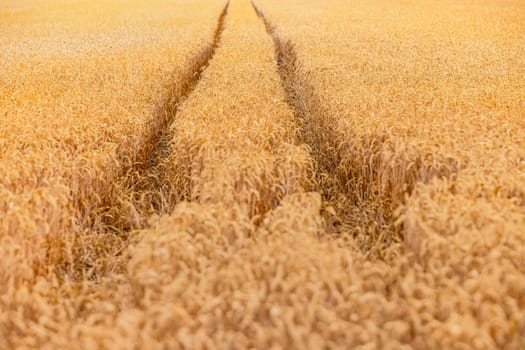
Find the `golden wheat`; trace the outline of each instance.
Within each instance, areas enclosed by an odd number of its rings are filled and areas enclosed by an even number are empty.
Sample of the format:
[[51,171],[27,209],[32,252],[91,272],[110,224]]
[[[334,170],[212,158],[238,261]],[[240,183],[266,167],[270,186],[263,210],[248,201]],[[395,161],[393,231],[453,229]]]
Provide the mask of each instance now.
[[[293,43],[296,82],[300,82],[299,97],[307,102],[303,112],[309,121],[307,132],[315,135],[308,139],[313,147],[339,161],[324,168],[336,179],[336,186],[344,195],[336,198],[336,205],[360,246],[367,254],[383,256],[398,268],[404,264],[400,252],[409,257],[413,254],[417,264],[412,268],[402,267],[407,277],[400,276],[390,288],[392,300],[408,314],[401,318],[413,333],[404,341],[415,348],[519,348],[522,340],[524,306],[521,261],[524,256],[522,231],[525,226],[523,179],[525,150],[523,125],[525,86],[522,81],[525,48],[523,39],[524,7],[518,2],[430,2],[416,1],[402,5],[385,1],[322,4],[298,2],[286,3],[266,1],[267,19],[274,27],[274,34],[283,48]],[[429,301],[430,295],[436,295],[437,303]],[[401,238],[403,243],[392,245]]]
[[[162,103],[182,82],[178,80],[192,68],[194,57],[211,45],[218,15],[223,3],[197,2],[190,4],[132,1],[123,6],[120,2],[96,1],[85,4],[58,2],[13,3],[2,7],[0,66],[1,85],[0,94],[0,209],[1,213],[0,240],[0,292],[2,296],[2,348],[7,347],[16,329],[22,327],[25,317],[32,314],[32,298],[38,300],[38,293],[32,296],[33,287],[29,287],[29,305],[18,301],[24,297],[19,288],[56,272],[62,279],[95,278],[99,274],[118,268],[118,256],[126,244],[126,232],[114,224],[124,220],[133,221],[130,194],[122,188],[126,178],[144,163],[163,114]],[[115,214],[113,207],[124,207]],[[22,312],[19,316],[7,310]]]
[[389,1],[247,0],[186,2],[9,0],[0,6],[0,121],[0,348],[223,349],[227,348],[346,349],[522,349],[525,343],[525,86],[522,80],[525,69],[525,7],[517,0]]

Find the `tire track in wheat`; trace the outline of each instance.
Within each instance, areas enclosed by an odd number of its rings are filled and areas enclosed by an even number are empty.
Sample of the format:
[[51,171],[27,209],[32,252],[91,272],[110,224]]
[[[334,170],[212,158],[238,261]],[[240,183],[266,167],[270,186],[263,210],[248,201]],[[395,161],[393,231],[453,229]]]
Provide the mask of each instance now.
[[[113,184],[113,188],[106,197],[103,197],[99,208],[92,208],[88,202],[86,208],[80,207],[81,216],[88,217],[88,237],[77,240],[73,247],[75,260],[72,267],[64,267],[70,277],[96,279],[107,270],[120,270],[124,264],[117,258],[126,248],[130,231],[148,226],[148,220],[151,215],[166,213],[173,209],[180,197],[173,183],[173,174],[169,166],[169,160],[173,135],[170,126],[176,117],[180,105],[191,93],[199,82],[219,44],[224,27],[224,21],[230,5],[227,1],[218,18],[212,41],[188,61],[186,70],[176,76],[163,100],[156,106],[153,121],[148,135],[138,151],[135,163],[121,171],[123,175]],[[99,245],[98,241],[107,241],[107,236],[113,236],[111,240],[118,243]],[[121,157],[130,156],[125,154]]]
[[311,155],[315,162],[317,190],[321,193],[326,207],[324,215],[331,227],[331,232],[338,232],[344,225],[343,214],[337,208],[336,202],[344,195],[338,188],[340,184],[335,173],[337,167],[341,160],[332,136],[333,131],[324,119],[312,114],[312,106],[320,104],[313,88],[299,72],[297,65],[297,57],[293,42],[285,40],[278,36],[274,26],[257,6],[252,2],[255,11],[264,24],[267,32],[274,42],[275,48],[276,63],[289,106],[293,111],[300,128],[300,139],[309,146]]
[[149,143],[152,147],[146,156],[146,162],[141,164],[136,179],[132,177],[130,183],[135,194],[135,200],[138,206],[142,206],[146,213],[167,213],[173,208],[180,197],[175,192],[170,183],[169,172],[167,165],[171,150],[170,142],[173,138],[173,133],[170,127],[182,102],[189,96],[201,79],[203,73],[207,67],[219,44],[224,27],[224,22],[229,6],[229,1],[223,9],[218,19],[212,42],[193,58],[190,67],[178,78],[178,82],[172,86],[171,90],[166,98],[157,108],[157,125]]
[[[444,159],[429,165],[420,154],[412,163],[389,156],[389,135],[379,133],[366,136],[356,134],[331,115],[330,111],[310,81],[308,74],[298,61],[295,44],[279,35],[274,25],[252,1],[253,7],[265,25],[267,33],[271,36],[274,42],[279,73],[291,107],[300,126],[302,141],[308,145],[316,166],[317,190],[321,193],[326,204],[325,217],[330,224],[330,231],[334,233],[348,233],[353,236],[365,254],[383,257],[389,254],[390,248],[399,249],[403,238],[403,224],[401,218],[405,195],[412,193],[416,182],[427,182],[434,177],[443,178],[454,178],[461,166],[458,162],[452,159]],[[351,141],[351,137],[362,137],[355,145]]]
[[[341,132],[329,117],[320,98],[304,73],[299,66],[294,43],[279,36],[275,27],[258,7],[252,2],[254,9],[265,25],[267,33],[274,41],[278,71],[291,108],[300,127],[300,136],[303,142],[309,146],[311,155],[315,162],[317,191],[321,193],[324,203],[324,217],[328,224],[327,234],[351,234],[364,253],[382,256],[384,248],[401,241],[401,227],[396,224],[395,207],[390,193],[383,193],[378,198],[372,173],[369,179],[356,169],[349,169],[344,151],[344,142],[341,144]],[[369,166],[373,174],[378,167],[371,158],[370,163],[361,166]],[[343,138],[352,136],[346,134]]]

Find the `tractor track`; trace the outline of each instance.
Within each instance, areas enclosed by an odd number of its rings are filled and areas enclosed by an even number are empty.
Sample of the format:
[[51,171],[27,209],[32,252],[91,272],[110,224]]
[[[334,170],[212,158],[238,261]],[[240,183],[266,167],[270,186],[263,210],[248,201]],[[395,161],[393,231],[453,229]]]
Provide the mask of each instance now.
[[[106,194],[101,195],[94,194],[98,201],[95,208],[92,204],[79,203],[78,213],[83,231],[71,248],[73,257],[66,265],[57,267],[60,276],[64,273],[74,280],[81,278],[95,280],[108,271],[120,271],[126,263],[120,262],[114,263],[115,257],[120,256],[127,247],[131,231],[148,227],[150,216],[169,213],[180,199],[169,175],[170,166],[169,161],[173,133],[170,126],[176,117],[179,107],[196,87],[219,45],[230,3],[228,1],[219,15],[211,43],[189,60],[186,70],[173,76],[167,93],[163,99],[155,108],[150,128],[144,142],[133,157],[134,161],[120,170],[120,175]],[[124,161],[126,157],[130,157],[129,151],[120,151],[118,159]]]
[[180,199],[167,176],[169,166],[168,162],[171,151],[171,141],[173,137],[171,126],[181,104],[195,89],[214,54],[219,44],[224,27],[224,21],[228,11],[229,1],[223,9],[219,17],[212,43],[192,59],[192,63],[188,70],[178,77],[178,81],[172,88],[166,99],[158,106],[156,114],[159,126],[155,128],[155,132],[150,143],[154,147],[145,155],[146,162],[142,163],[136,181],[131,181],[135,186],[135,192],[147,197],[136,197],[135,202],[144,203],[150,207],[143,209],[152,213],[166,213],[171,211]]
[[281,79],[282,85],[287,97],[287,102],[294,114],[300,129],[300,141],[308,145],[315,165],[317,189],[321,194],[328,210],[323,212],[325,218],[330,226],[328,231],[337,232],[345,225],[342,216],[334,203],[342,193],[337,190],[338,182],[335,172],[340,161],[338,153],[331,137],[332,132],[329,125],[325,123],[323,118],[319,118],[311,112],[314,105],[319,106],[320,104],[313,88],[299,72],[297,65],[297,56],[294,43],[283,39],[276,33],[276,28],[259,8],[252,2],[253,8],[264,24],[267,32],[274,42],[277,69]]
[[[323,108],[323,103],[313,87],[299,67],[294,43],[279,36],[274,25],[252,0],[253,8],[265,26],[268,34],[274,42],[276,62],[282,85],[287,97],[287,101],[294,114],[300,129],[300,141],[308,145],[315,166],[316,188],[323,198],[323,216],[327,224],[327,234],[334,235],[348,234],[352,236],[364,254],[381,257],[381,248],[401,241],[401,228],[396,222],[392,200],[389,196],[376,198],[373,183],[361,178],[360,173],[350,174],[340,169],[345,160],[338,140],[336,127],[325,117],[329,112]],[[367,232],[371,226],[375,231],[371,234]],[[385,236],[380,232],[389,232]]]

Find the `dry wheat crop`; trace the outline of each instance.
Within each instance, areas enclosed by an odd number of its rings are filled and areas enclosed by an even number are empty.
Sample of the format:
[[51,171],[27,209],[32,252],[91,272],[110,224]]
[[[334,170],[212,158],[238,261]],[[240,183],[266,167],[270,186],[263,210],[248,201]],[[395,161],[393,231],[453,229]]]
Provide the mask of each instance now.
[[118,257],[126,245],[129,228],[144,226],[145,219],[136,212],[151,212],[144,190],[139,193],[140,179],[152,172],[149,159],[174,106],[209,50],[223,3],[206,1],[184,2],[146,2],[94,1],[90,2],[66,1],[7,1],[0,5],[0,252],[0,288],[2,311],[1,327],[0,347],[4,347],[18,328],[32,328],[28,317],[40,317],[33,311],[38,295],[24,296],[20,288],[27,288],[30,295],[36,281],[51,276],[69,280],[96,279],[103,274],[120,268]]
[[0,348],[221,349],[520,349],[525,347],[525,61],[525,5],[520,0],[387,0],[323,1],[319,0],[145,1],[7,1],[0,5],[0,267]]
[[[2,257],[0,273],[3,286],[11,279],[33,278],[40,271],[57,264],[64,274],[74,275],[92,268],[99,269],[97,249],[106,250],[105,245],[113,245],[117,251],[126,228],[141,225],[141,218],[136,216],[132,190],[118,187],[131,185],[122,181],[148,166],[150,153],[165,121],[169,108],[164,100],[177,98],[186,75],[192,74],[196,59],[211,43],[221,5],[204,2],[182,4],[127,2],[125,7],[119,2],[104,1],[86,4],[73,2],[48,2],[22,8],[6,6],[2,11],[1,67],[0,116],[0,148],[2,153],[0,171]],[[92,245],[88,252],[80,251]]]
[[282,57],[283,73],[294,104],[302,117],[304,139],[312,148],[323,178],[328,177],[319,189],[334,206],[343,224],[339,231],[349,233],[368,257],[376,256],[396,266],[407,257],[417,262],[405,279],[401,275],[396,282],[404,288],[400,295],[389,296],[406,313],[407,344],[419,348],[518,348],[523,346],[524,304],[523,274],[525,213],[525,128],[525,85],[522,80],[525,70],[525,6],[517,1],[392,2],[379,0],[347,2],[282,2],[261,1],[261,11]]

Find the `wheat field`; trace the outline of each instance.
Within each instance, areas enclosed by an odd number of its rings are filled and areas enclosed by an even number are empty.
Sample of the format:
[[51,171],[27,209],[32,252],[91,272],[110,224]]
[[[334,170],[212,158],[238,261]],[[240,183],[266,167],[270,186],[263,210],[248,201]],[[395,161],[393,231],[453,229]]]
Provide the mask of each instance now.
[[0,349],[525,349],[525,3],[520,0],[229,0],[3,0],[0,11]]

